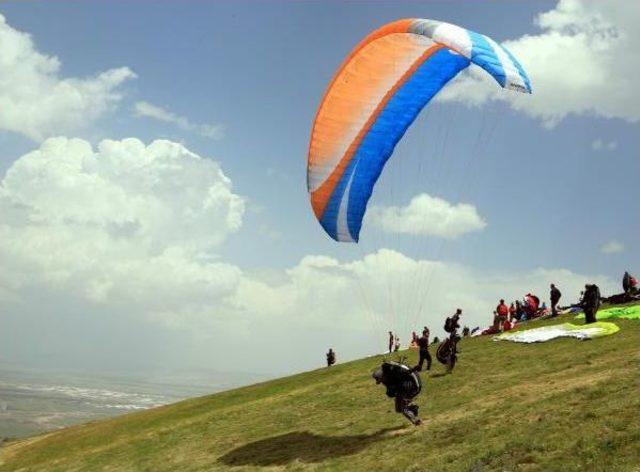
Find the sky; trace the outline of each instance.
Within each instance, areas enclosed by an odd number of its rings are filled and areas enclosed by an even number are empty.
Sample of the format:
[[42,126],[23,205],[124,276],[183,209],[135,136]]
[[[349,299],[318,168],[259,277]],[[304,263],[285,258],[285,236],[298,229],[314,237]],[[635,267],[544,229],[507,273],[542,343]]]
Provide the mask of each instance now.
[[[0,362],[33,367],[131,371],[208,369],[282,373],[318,367],[328,346],[344,360],[382,351],[386,330],[397,330],[402,339],[426,324],[439,334],[444,317],[460,306],[470,327],[487,325],[499,298],[514,300],[533,290],[546,300],[550,281],[558,284],[567,303],[575,301],[584,282],[597,282],[605,294],[618,292],[623,270],[640,273],[638,200],[640,94],[634,80],[640,72],[639,4],[621,0],[450,2],[225,1],[211,2],[2,2],[0,15]],[[508,46],[532,78],[532,96],[505,93],[473,67],[459,76],[431,102],[402,139],[376,187],[358,245],[333,242],[324,232],[311,212],[306,187],[306,161],[311,125],[325,88],[344,57],[371,30],[401,17],[439,19],[482,33]]]

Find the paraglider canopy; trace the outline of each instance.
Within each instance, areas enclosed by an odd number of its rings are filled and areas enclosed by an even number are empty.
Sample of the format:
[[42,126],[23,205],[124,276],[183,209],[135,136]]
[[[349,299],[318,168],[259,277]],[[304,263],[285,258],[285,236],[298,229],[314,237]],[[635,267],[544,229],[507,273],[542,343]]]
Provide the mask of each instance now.
[[531,85],[527,74],[512,54],[489,37],[443,22],[424,19],[403,19],[388,24],[371,33],[347,57],[331,81],[318,109],[312,131],[308,156],[307,183],[313,210],[321,225],[332,238],[338,241],[358,242],[363,218],[376,181],[398,142],[423,108],[459,72],[474,63],[490,74],[501,87],[519,92],[531,93]]

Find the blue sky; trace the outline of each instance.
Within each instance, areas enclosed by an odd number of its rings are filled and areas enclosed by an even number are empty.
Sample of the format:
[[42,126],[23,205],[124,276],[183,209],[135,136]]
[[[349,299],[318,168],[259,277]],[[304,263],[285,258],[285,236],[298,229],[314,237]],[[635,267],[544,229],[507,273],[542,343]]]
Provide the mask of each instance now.
[[[617,282],[625,269],[640,271],[640,257],[635,247],[639,233],[637,178],[639,174],[638,144],[639,95],[624,88],[640,61],[632,59],[628,68],[617,72],[605,71],[595,80],[558,81],[559,96],[553,95],[556,46],[550,32],[559,32],[579,42],[591,32],[570,33],[571,20],[581,28],[592,17],[621,33],[610,38],[612,52],[628,33],[621,18],[633,18],[638,12],[633,5],[624,13],[621,1],[608,9],[593,2],[340,2],[93,2],[5,2],[0,10],[10,28],[30,34],[37,52],[60,59],[59,78],[88,78],[117,67],[128,67],[136,76],[116,85],[120,98],[94,119],[54,134],[81,138],[96,146],[101,140],[134,137],[147,144],[159,138],[181,143],[195,154],[216,161],[246,205],[240,227],[228,233],[208,256],[265,281],[284,281],[306,255],[328,256],[344,264],[386,247],[418,260],[424,258],[458,266],[474,277],[526,277],[537,270],[569,271],[577,281],[589,276]],[[494,98],[479,85],[477,95],[486,97],[479,106],[464,91],[432,106],[406,134],[377,189],[371,204],[403,206],[421,192],[452,202],[473,204],[487,227],[453,240],[385,234],[365,224],[362,248],[337,244],[325,235],[310,211],[305,184],[306,153],[313,116],[328,81],[347,52],[372,29],[401,17],[432,18],[454,23],[514,44],[513,51],[532,51],[531,58],[519,56],[525,66],[530,60],[534,97],[521,97],[516,105]],[[179,359],[194,334],[175,334],[164,327],[150,329],[150,317],[134,319],[141,326],[124,335],[129,322],[96,315],[96,323],[77,328],[88,339],[105,329],[132,339],[122,344],[133,347],[137,332],[152,331],[148,343],[175,344]],[[0,171],[4,174],[22,155],[39,147],[42,140],[2,126],[0,137],[3,149]],[[135,115],[134,108],[141,100],[194,123],[224,127],[224,136],[218,139],[200,135],[195,128]],[[594,67],[566,50],[565,63],[575,62],[576,77],[588,77]],[[30,289],[16,289],[3,305],[19,318],[19,297],[29,297]],[[82,312],[110,313],[119,301],[108,297],[102,305],[83,304]],[[38,290],[51,290],[62,311],[67,311],[64,290],[43,281]],[[316,349],[347,334],[333,335],[329,327],[318,327],[323,336]],[[36,314],[20,325],[27,344]],[[67,362],[88,346],[80,345],[62,356]],[[539,14],[553,10],[561,13],[535,24]],[[17,348],[10,358],[18,362],[27,351]],[[606,95],[610,89],[628,95],[609,100]],[[6,253],[13,266],[24,264],[17,256]],[[291,369],[311,366],[310,355]],[[60,326],[79,326],[62,315]],[[536,36],[541,43],[530,46],[525,35]],[[358,345],[349,355],[360,355],[368,348]],[[624,84],[606,86],[610,76]],[[145,343],[133,355],[145,357]],[[537,100],[528,112],[526,99]],[[194,350],[194,358],[208,351]]]

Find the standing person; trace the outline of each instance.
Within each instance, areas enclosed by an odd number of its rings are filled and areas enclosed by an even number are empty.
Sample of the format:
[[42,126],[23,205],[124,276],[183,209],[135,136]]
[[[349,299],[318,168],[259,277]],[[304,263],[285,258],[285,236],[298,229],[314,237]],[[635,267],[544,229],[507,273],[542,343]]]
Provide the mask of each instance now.
[[509,321],[513,322],[514,319],[517,319],[517,316],[516,312],[517,312],[516,308],[513,302],[510,304],[509,311]]
[[524,309],[522,304],[523,303],[518,300],[516,300],[515,305],[516,315],[516,319],[519,321],[524,321],[526,315],[525,314]]
[[561,297],[561,293],[559,289],[552,283],[550,286],[550,299],[551,305],[552,317],[554,317],[558,315],[557,308],[557,306]]
[[448,338],[443,341],[438,347],[436,351],[436,357],[439,361],[447,366],[447,372],[450,373],[453,369],[457,360],[457,343],[460,338],[457,333],[457,331],[460,327],[459,320],[462,313],[462,309],[457,309],[455,314],[447,318],[445,322],[444,328],[446,332],[450,333]]
[[328,352],[326,354],[327,367],[331,367],[336,361],[336,355],[334,351],[333,351],[331,347]]
[[426,359],[427,363],[427,371],[429,371],[432,363],[432,359],[428,349],[429,343],[429,330],[425,327],[422,333],[422,335],[417,341],[419,348],[419,361],[417,365],[412,369],[415,371],[422,371],[423,364]]
[[398,352],[399,351],[401,346],[400,342],[400,338],[396,335],[395,337],[394,352]]
[[638,291],[638,287],[637,289],[638,282],[636,278],[631,275],[628,271],[625,271],[623,278],[623,288],[625,295],[635,295]]
[[392,331],[389,331],[389,335],[388,352],[391,353],[393,352],[395,337]]
[[460,317],[462,314],[462,310],[458,308],[455,313],[455,314],[450,317],[446,319],[444,328],[446,332],[457,335],[457,331],[460,327],[459,322]]
[[629,294],[631,286],[631,276],[629,272],[625,270],[622,281],[623,290],[625,294]]
[[585,284],[585,291],[582,300],[582,306],[585,316],[585,322],[587,324],[596,322],[596,315],[598,310],[600,306],[600,291],[597,285],[593,284]]
[[504,299],[500,299],[499,305],[496,308],[496,312],[499,318],[499,324],[498,328],[501,329],[503,324],[507,319],[509,314],[509,308],[505,303]]

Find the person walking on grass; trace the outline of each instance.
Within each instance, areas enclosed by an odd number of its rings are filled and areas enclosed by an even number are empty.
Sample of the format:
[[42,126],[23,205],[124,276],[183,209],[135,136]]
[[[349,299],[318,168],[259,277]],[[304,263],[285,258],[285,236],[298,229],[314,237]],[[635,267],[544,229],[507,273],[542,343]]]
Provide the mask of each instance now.
[[429,330],[425,327],[422,333],[422,336],[418,339],[417,343],[419,347],[419,361],[417,365],[412,369],[419,372],[422,371],[424,361],[426,360],[427,364],[427,371],[431,370],[432,358],[428,350],[429,342]]
[[459,321],[462,314],[462,309],[457,309],[455,314],[445,320],[444,330],[449,333],[449,337],[442,342],[438,347],[436,351],[436,358],[443,364],[447,366],[447,373],[451,373],[457,360],[457,355],[459,352],[457,349],[457,344],[460,339],[457,330],[460,328]]

